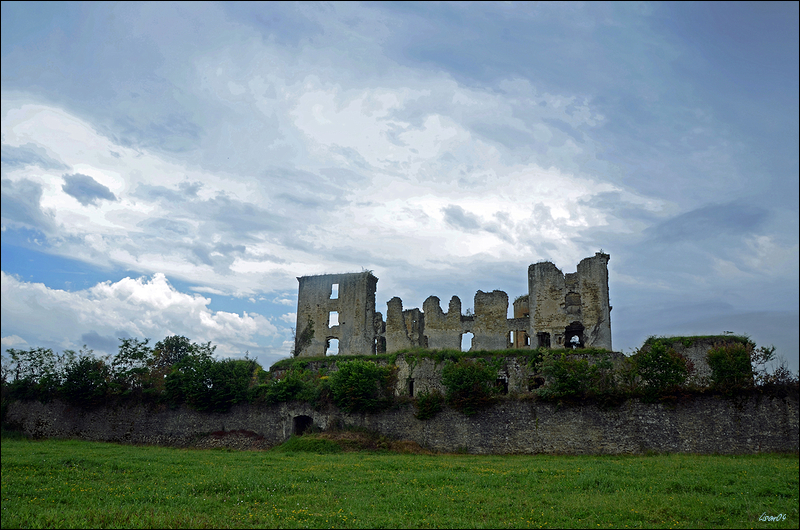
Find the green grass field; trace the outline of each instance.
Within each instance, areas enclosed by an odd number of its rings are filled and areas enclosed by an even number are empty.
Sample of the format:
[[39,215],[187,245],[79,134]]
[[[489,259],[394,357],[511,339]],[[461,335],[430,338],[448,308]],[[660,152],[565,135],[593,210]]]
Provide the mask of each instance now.
[[[427,528],[531,528],[616,528],[714,527],[798,528],[798,455],[707,456],[683,455],[625,456],[496,456],[401,454],[388,452],[337,452],[341,447],[330,441],[303,436],[279,450],[239,452],[129,446],[78,441],[35,441],[5,438],[2,442],[2,528],[129,527],[157,528],[252,527],[311,528]],[[780,521],[759,521],[761,515],[786,517]]]

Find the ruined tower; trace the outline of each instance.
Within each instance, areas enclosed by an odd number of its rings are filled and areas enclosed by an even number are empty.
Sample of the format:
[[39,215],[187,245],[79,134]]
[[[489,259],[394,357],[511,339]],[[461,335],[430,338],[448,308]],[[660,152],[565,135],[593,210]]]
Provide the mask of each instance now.
[[577,272],[564,274],[551,261],[530,265],[528,273],[529,292],[528,299],[530,318],[530,335],[533,347],[545,346],[554,348],[589,347],[612,349],[607,265],[610,258],[608,254],[598,252],[592,257],[583,259],[577,266]]
[[378,278],[370,272],[344,274],[332,274],[298,277],[299,282],[295,352],[297,356],[323,356],[334,350],[333,345],[338,341],[338,353],[342,355],[373,354],[381,350],[379,325],[382,321],[382,316],[375,312],[375,295]]

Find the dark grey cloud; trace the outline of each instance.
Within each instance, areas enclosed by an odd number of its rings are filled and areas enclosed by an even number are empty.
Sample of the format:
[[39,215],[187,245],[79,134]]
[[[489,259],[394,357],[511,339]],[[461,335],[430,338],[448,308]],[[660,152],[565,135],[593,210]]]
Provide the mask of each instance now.
[[735,236],[752,232],[759,227],[767,217],[768,213],[766,209],[748,204],[743,201],[735,201],[724,204],[707,205],[669,219],[647,230],[656,240],[667,243],[680,241],[703,240],[717,238],[721,236]]
[[3,178],[1,187],[2,205],[2,218],[8,221],[22,224],[48,233],[53,227],[53,214],[42,210],[40,203],[42,195],[42,188],[40,184],[26,179],[22,179],[16,182]]
[[33,165],[38,166],[44,169],[64,170],[70,167],[49,156],[44,148],[33,143],[26,143],[26,144],[16,147],[3,144],[1,148],[2,152],[2,167],[15,168]]
[[101,184],[91,177],[79,173],[69,175],[62,175],[66,183],[61,187],[64,192],[78,200],[82,205],[86,206],[90,204],[96,205],[98,200],[117,201],[116,197],[109,188]]
[[482,225],[480,218],[473,214],[464,210],[463,208],[457,205],[451,205],[441,209],[444,214],[444,219],[447,224],[455,228],[468,231],[474,231],[480,229]]
[[197,207],[196,213],[203,218],[209,219],[212,223],[217,224],[241,234],[257,231],[276,231],[285,227],[283,218],[272,213],[264,208],[232,198],[224,193],[220,193],[213,199],[202,201],[194,201],[193,206]]
[[118,338],[110,336],[102,336],[93,330],[89,332],[81,335],[81,342],[93,350],[97,350],[103,352],[113,352],[118,349],[119,343]]

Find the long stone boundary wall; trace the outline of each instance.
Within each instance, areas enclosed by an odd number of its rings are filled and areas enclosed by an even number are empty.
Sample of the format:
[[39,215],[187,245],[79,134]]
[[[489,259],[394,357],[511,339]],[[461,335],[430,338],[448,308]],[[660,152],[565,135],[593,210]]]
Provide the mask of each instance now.
[[649,452],[721,453],[798,452],[798,397],[753,396],[730,400],[715,396],[704,396],[671,405],[630,400],[617,407],[603,409],[595,405],[563,406],[531,400],[507,399],[470,417],[447,408],[431,419],[423,421],[415,418],[413,404],[404,403],[378,414],[346,414],[332,407],[320,412],[300,402],[275,405],[240,405],[225,413],[202,413],[183,407],[109,406],[91,410],[78,409],[61,402],[11,402],[7,408],[6,422],[30,436],[187,447],[267,448],[282,443],[296,430],[312,424],[321,429],[346,426],[362,427],[394,438],[414,441],[434,451],[485,454],[639,454]]

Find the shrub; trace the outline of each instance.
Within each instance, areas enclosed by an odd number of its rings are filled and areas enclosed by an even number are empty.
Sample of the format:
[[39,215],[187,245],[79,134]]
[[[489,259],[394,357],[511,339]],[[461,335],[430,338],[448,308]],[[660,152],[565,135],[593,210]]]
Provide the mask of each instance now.
[[261,385],[255,388],[255,399],[264,401],[269,404],[281,403],[295,400],[299,400],[301,395],[305,393],[305,384],[302,370],[291,370],[281,379],[276,379]]
[[392,373],[391,369],[379,366],[373,362],[361,360],[352,360],[338,363],[338,370],[330,376],[330,390],[333,401],[338,407],[347,412],[374,412],[382,408],[391,402],[390,380]]
[[110,368],[102,359],[98,359],[86,353],[82,352],[81,356],[75,361],[67,366],[63,384],[61,388],[61,393],[65,400],[75,405],[83,407],[91,407],[101,404],[108,395],[111,372]]
[[75,360],[75,351],[67,350],[61,354],[54,353],[52,349],[39,347],[22,350],[9,348],[5,351],[10,357],[10,362],[5,370],[11,380],[9,384],[9,396],[13,399],[46,401],[53,398],[56,394],[63,381],[65,367]]
[[546,399],[580,399],[586,396],[592,386],[594,372],[596,372],[586,359],[569,356],[563,352],[559,354],[545,353],[542,363],[542,372],[547,383],[536,391],[537,395]]
[[174,404],[183,403],[199,411],[225,412],[233,405],[247,400],[249,386],[257,364],[251,360],[239,360],[229,359],[218,361],[205,354],[189,354],[176,364],[166,378],[165,383],[167,399]]
[[448,362],[442,370],[442,382],[446,389],[446,400],[447,404],[468,416],[475,414],[478,410],[491,404],[498,390],[495,385],[497,374],[497,370],[490,367],[480,360],[461,359],[457,362]]
[[151,358],[153,351],[148,345],[149,339],[140,340],[135,338],[128,339],[120,338],[119,351],[111,362],[112,378],[110,385],[113,392],[124,395],[134,391],[138,391],[143,388],[148,372],[147,361]]
[[746,344],[738,343],[719,343],[714,345],[707,355],[707,359],[711,372],[711,387],[721,392],[730,394],[742,389],[752,387],[754,382],[751,360],[754,344],[750,342]]
[[414,399],[415,415],[416,419],[425,420],[430,419],[440,412],[442,409],[445,397],[437,390],[430,392],[423,392],[418,394]]
[[650,342],[649,347],[644,347],[631,357],[637,374],[641,379],[644,394],[647,399],[653,399],[674,392],[685,383],[690,371],[690,365],[687,359],[670,348],[662,341],[657,339]]

